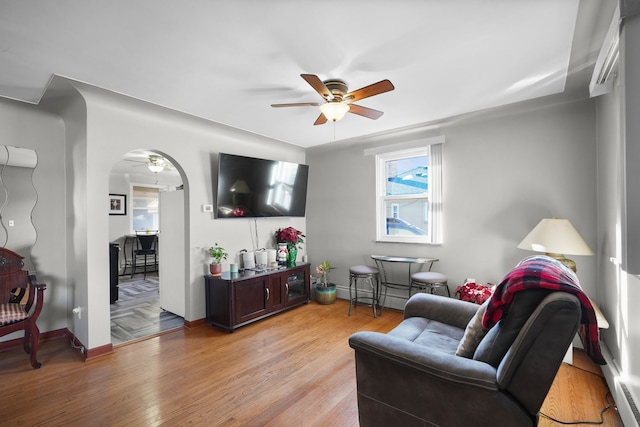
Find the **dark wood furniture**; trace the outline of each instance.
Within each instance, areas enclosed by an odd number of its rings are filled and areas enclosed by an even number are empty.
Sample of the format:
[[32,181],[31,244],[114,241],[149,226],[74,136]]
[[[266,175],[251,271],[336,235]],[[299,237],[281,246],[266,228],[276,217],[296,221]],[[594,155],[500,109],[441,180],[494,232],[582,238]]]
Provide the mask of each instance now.
[[33,368],[37,369],[41,367],[41,363],[37,361],[37,352],[40,334],[36,321],[42,309],[44,292],[46,285],[38,283],[34,275],[29,275],[27,271],[23,269],[23,257],[12,251],[5,248],[0,248],[0,337],[17,331],[24,330],[23,348],[26,353],[30,355],[30,361]]
[[299,305],[308,303],[310,298],[310,269],[309,264],[302,264],[295,267],[259,272],[249,270],[239,273],[224,272],[221,277],[205,276],[206,302],[206,312],[207,320],[211,325],[220,327],[232,332],[236,328],[272,315]]
[[109,245],[109,269],[110,291],[110,304],[114,304],[118,299],[119,269],[118,262],[120,247],[118,243],[111,242]]

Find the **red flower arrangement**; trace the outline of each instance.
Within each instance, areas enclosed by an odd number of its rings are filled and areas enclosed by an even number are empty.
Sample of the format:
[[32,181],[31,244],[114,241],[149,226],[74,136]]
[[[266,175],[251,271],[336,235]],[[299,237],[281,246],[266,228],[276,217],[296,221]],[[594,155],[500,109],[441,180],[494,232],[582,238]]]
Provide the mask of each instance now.
[[490,298],[493,293],[494,289],[494,285],[490,283],[486,284],[488,285],[479,284],[472,282],[468,282],[463,285],[457,287],[454,295],[458,295],[460,300],[472,302],[480,305]]
[[300,243],[304,243],[303,237],[306,237],[302,232],[292,227],[288,227],[283,229],[278,229],[275,234],[276,240],[278,242],[285,242],[289,244],[293,244],[296,245]]

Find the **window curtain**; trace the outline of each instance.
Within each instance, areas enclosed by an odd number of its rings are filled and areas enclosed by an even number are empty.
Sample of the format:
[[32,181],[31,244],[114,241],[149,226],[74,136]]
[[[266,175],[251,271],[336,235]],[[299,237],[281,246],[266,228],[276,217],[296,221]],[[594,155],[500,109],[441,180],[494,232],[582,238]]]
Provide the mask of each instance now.
[[432,244],[440,244],[443,242],[442,223],[443,216],[442,201],[443,197],[442,184],[442,143],[429,145],[429,163],[428,186],[430,190],[429,217],[429,231]]

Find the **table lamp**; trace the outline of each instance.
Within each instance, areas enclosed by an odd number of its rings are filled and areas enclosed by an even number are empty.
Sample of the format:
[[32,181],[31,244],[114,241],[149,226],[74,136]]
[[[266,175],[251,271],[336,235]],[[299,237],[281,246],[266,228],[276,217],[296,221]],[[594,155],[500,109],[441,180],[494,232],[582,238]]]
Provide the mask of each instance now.
[[563,254],[572,255],[594,255],[594,253],[570,222],[568,219],[546,218],[540,221],[536,226],[517,246],[518,248],[532,251],[541,252],[558,260],[575,272],[576,272],[576,265],[574,261],[566,258]]

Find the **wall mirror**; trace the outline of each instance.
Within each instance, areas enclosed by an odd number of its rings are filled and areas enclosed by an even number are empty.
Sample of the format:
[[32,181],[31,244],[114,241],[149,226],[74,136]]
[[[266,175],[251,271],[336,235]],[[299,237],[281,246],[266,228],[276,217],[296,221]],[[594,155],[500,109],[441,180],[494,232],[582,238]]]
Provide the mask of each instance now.
[[37,201],[37,193],[33,183],[32,176],[37,164],[37,156],[34,150],[9,146],[0,146],[0,245],[13,251],[24,257],[25,269],[31,272],[35,272],[35,267],[31,258],[31,250],[36,241],[37,233],[32,221],[32,213]]

